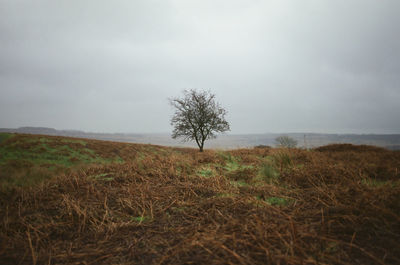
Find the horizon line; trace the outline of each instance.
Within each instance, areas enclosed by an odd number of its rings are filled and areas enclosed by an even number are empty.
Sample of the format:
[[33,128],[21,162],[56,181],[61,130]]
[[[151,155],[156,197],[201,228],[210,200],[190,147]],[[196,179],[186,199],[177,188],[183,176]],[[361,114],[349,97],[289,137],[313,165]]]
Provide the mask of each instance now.
[[[310,134],[347,135],[400,135],[400,132],[394,133],[372,132],[324,132],[312,131],[284,132],[248,132],[228,133],[224,133],[217,135],[220,136],[251,135],[266,135],[271,134],[275,135],[296,134],[301,134],[305,135]],[[162,135],[172,134],[169,132],[114,132],[88,131],[81,129],[59,129],[51,127],[39,126],[21,126],[17,128],[11,128],[1,127],[0,130],[9,130],[32,129],[41,129],[48,130],[76,132],[90,134],[121,134],[125,135],[134,134],[142,134],[153,135],[157,134]]]

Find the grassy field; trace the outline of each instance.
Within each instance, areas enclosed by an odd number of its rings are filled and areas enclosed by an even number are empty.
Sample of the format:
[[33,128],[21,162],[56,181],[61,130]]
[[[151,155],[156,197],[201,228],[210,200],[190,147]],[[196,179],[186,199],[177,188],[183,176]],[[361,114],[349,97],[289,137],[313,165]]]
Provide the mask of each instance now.
[[0,134],[0,264],[400,264],[400,153],[371,146],[331,145],[311,150],[258,148],[227,151],[210,150],[200,153],[194,149],[176,148],[35,135]]

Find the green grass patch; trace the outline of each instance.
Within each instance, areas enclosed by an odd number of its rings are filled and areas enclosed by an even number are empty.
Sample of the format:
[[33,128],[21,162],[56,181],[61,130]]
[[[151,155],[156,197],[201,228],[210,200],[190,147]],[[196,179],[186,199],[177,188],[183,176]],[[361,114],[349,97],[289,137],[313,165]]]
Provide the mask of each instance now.
[[13,143],[9,145],[7,144],[0,147],[0,164],[5,164],[6,161],[11,160],[25,160],[33,162],[35,164],[55,164],[62,165],[66,167],[70,167],[78,164],[105,163],[110,163],[115,162],[120,163],[124,161],[121,158],[117,156],[113,158],[104,158],[98,155],[92,150],[82,146],[82,148],[73,148],[66,143],[62,145],[52,145],[45,141],[41,138],[38,142],[31,143],[26,144],[22,143]]
[[7,163],[3,165],[0,165],[0,189],[3,190],[11,189],[14,187],[27,187],[41,182],[55,175],[60,173],[65,172],[66,169],[62,167],[48,167],[45,165],[36,165],[28,161],[20,160],[12,160]]
[[244,181],[240,180],[236,181],[230,181],[230,184],[236,187],[246,187],[250,186],[249,184]]
[[93,176],[89,176],[97,180],[107,181],[111,181],[115,178],[113,176],[112,178],[112,173],[104,173],[96,175]]
[[200,168],[196,173],[196,175],[203,177],[208,177],[206,178],[213,177],[216,175],[215,169],[214,169],[209,166],[207,166]]
[[225,161],[230,162],[236,161],[236,158],[234,156],[227,152],[220,151],[219,153],[218,151],[218,155],[224,159]]
[[279,180],[280,175],[276,168],[271,164],[269,163],[265,163],[261,165],[258,174],[258,178],[270,184],[276,184]]
[[218,154],[225,160],[225,164],[220,167],[223,169],[225,177],[230,180],[230,184],[236,187],[243,187],[253,185],[255,178],[256,174],[256,170],[255,166],[251,165],[241,164],[241,159],[230,154],[231,153],[222,152]]
[[281,168],[286,168],[291,166],[292,164],[292,160],[288,153],[284,152],[280,152],[273,155],[272,158],[273,159],[275,164]]
[[70,139],[66,138],[64,139],[62,139],[61,142],[66,143],[72,143],[79,144],[83,146],[86,146],[87,144],[87,142],[83,140],[74,139]]
[[285,199],[286,198],[274,197],[268,197],[270,198],[266,198],[265,201],[267,203],[274,206],[287,206],[289,204],[289,200]]
[[230,162],[226,162],[226,163],[223,167],[226,171],[230,172],[235,171],[241,168],[240,167],[240,166],[238,162],[236,161],[228,161]]
[[279,197],[268,197],[266,198],[259,196],[254,197],[259,201],[261,201],[273,206],[286,206],[290,204],[293,200],[289,199],[287,199]]
[[[47,138],[43,137],[40,137],[42,138],[39,138],[39,142],[43,143],[47,143],[51,142],[51,140]],[[35,140],[33,139],[32,139],[33,141]]]
[[223,157],[225,161],[225,165],[223,166],[223,170],[224,169],[229,172],[235,171],[240,169],[243,166],[239,163],[240,161],[240,159],[235,157],[228,153],[222,153],[222,152],[218,154]]
[[235,186],[246,186],[250,185],[249,183],[253,182],[255,168],[253,165],[249,165],[241,164],[240,162],[240,158],[235,157],[228,153],[220,153],[220,156],[222,156],[226,162],[220,167],[225,171],[225,175],[228,179],[232,180],[231,184]]
[[10,138],[13,137],[13,134],[9,133],[0,133],[0,145],[3,141],[4,142]]
[[372,187],[381,187],[389,183],[387,182],[389,181],[380,180],[369,178],[364,178],[366,179],[362,179],[361,183],[367,186]]
[[[32,185],[57,174],[64,172],[68,169],[76,169],[86,165],[97,164],[122,163],[125,160],[118,156],[107,158],[101,156],[91,149],[87,148],[85,140],[51,138],[53,137],[24,136],[9,134],[2,134],[2,143],[0,146],[0,185],[6,187],[11,185],[22,186],[27,186]],[[101,179],[105,181],[112,181],[111,177]]]
[[215,196],[217,197],[224,198],[232,198],[237,196],[236,194],[226,193],[219,193]]

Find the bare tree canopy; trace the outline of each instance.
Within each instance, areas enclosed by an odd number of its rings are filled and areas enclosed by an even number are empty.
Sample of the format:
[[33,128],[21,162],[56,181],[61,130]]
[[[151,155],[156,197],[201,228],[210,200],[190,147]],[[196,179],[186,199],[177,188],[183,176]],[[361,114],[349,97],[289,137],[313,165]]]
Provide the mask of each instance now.
[[288,136],[280,136],[275,139],[275,140],[278,144],[278,146],[288,148],[294,148],[296,147],[298,143],[297,140],[294,139]]
[[216,133],[224,132],[230,130],[229,123],[225,120],[226,110],[221,107],[215,100],[215,95],[208,91],[198,91],[194,89],[189,90],[184,90],[184,98],[174,98],[170,99],[170,104],[175,108],[175,112],[171,120],[171,125],[174,126],[172,138],[183,138],[184,141],[196,141],[201,153],[203,151],[204,143],[207,139],[216,138]]

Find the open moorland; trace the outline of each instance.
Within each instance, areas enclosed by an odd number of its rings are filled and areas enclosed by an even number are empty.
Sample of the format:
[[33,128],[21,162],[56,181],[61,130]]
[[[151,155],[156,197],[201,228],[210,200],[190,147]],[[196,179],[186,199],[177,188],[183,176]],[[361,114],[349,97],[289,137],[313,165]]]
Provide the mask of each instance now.
[[400,264],[400,152],[370,146],[330,145],[310,150],[269,148],[240,149],[227,151],[207,150],[202,153],[195,149],[111,142],[63,137],[1,133],[0,138],[0,264]]

